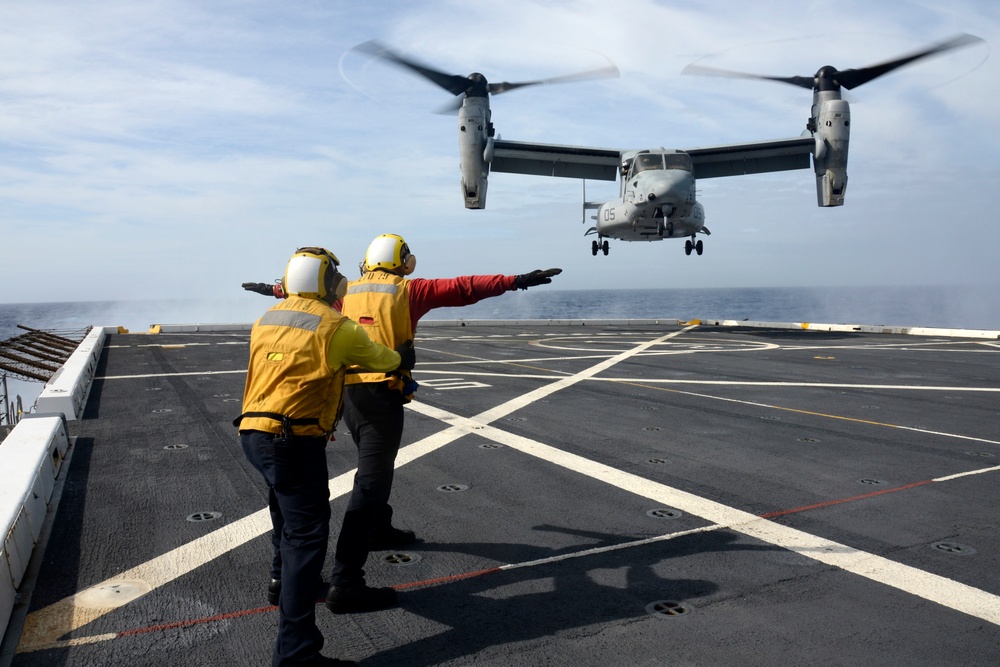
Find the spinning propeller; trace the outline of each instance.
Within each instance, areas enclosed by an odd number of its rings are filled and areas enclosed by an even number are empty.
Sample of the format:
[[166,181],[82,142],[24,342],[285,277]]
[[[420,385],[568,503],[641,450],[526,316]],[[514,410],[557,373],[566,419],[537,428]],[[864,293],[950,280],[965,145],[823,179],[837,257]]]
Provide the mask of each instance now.
[[850,90],[912,62],[953,49],[984,41],[978,37],[963,33],[956,36],[913,53],[887,62],[858,69],[839,70],[829,65],[822,67],[812,76],[778,77],[743,73],[693,64],[686,67],[681,73],[759,79],[781,82],[816,91],[838,91],[842,88]]
[[[539,80],[511,83],[512,82],[489,83],[484,75],[475,71],[467,76],[448,74],[429,67],[384,46],[376,41],[368,41],[353,48],[368,55],[380,58],[405,68],[427,79],[455,96],[472,97],[487,97],[491,94],[498,94],[524,87],[619,76],[619,70],[613,64],[606,67],[568,75]],[[461,99],[453,106],[450,110],[461,106]]]

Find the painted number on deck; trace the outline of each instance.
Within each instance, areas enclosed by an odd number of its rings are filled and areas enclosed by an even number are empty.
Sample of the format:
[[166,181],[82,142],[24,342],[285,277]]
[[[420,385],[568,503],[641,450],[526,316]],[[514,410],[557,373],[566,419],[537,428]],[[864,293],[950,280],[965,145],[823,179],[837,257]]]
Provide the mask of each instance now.
[[491,386],[487,384],[475,381],[467,380],[460,378],[437,378],[430,380],[424,380],[422,379],[418,381],[421,386],[425,386],[440,390],[466,389],[475,388],[487,388]]

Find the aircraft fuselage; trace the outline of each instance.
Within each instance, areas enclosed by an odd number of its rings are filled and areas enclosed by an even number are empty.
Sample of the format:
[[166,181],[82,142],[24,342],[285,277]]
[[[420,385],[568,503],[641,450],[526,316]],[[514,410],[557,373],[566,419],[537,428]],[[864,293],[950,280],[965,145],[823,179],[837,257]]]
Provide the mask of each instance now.
[[705,219],[703,207],[696,200],[695,178],[691,170],[689,157],[679,152],[651,152],[647,151],[628,159],[622,170],[628,170],[623,178],[620,198],[603,204],[597,209],[596,230],[600,236],[630,241],[653,240],[691,236],[699,232],[704,226]]

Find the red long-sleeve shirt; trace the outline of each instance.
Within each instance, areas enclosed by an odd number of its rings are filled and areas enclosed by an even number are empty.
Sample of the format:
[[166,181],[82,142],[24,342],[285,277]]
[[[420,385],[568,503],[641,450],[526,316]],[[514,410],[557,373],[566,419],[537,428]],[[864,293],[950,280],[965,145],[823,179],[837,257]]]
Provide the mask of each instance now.
[[[420,318],[432,309],[443,307],[457,307],[474,304],[483,299],[493,297],[515,289],[515,275],[482,275],[460,276],[455,278],[429,279],[418,278],[409,280],[409,305],[412,327],[414,331]],[[274,295],[277,299],[286,297],[281,284],[277,282],[274,286]],[[332,305],[339,313],[342,303],[338,301]]]
[[443,307],[456,307],[474,304],[483,299],[497,296],[515,288],[515,275],[472,275],[453,278],[435,279],[414,278],[409,280],[409,304],[411,320],[414,331],[420,318],[432,309]]

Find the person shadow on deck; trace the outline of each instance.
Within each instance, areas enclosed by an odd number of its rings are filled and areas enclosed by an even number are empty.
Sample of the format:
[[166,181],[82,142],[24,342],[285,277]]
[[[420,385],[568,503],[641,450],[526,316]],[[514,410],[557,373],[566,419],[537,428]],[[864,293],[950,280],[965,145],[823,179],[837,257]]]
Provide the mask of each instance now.
[[[710,580],[665,577],[666,561],[685,556],[734,549],[767,549],[772,547],[733,544],[739,537],[731,532],[712,531],[548,563],[487,573],[450,583],[405,591],[400,600],[404,611],[449,629],[378,653],[365,659],[366,666],[405,664],[412,667],[445,664],[454,659],[476,655],[483,663],[504,662],[506,654],[502,647],[547,638],[555,640],[571,631],[616,622],[622,625],[648,617],[647,605],[664,599],[681,603],[710,595],[720,587]],[[540,553],[536,546],[491,543],[421,544],[419,552],[456,552],[502,562],[525,562],[623,543],[622,536],[541,525],[534,529],[566,533],[598,542]],[[595,655],[587,655],[584,665],[608,662]]]

